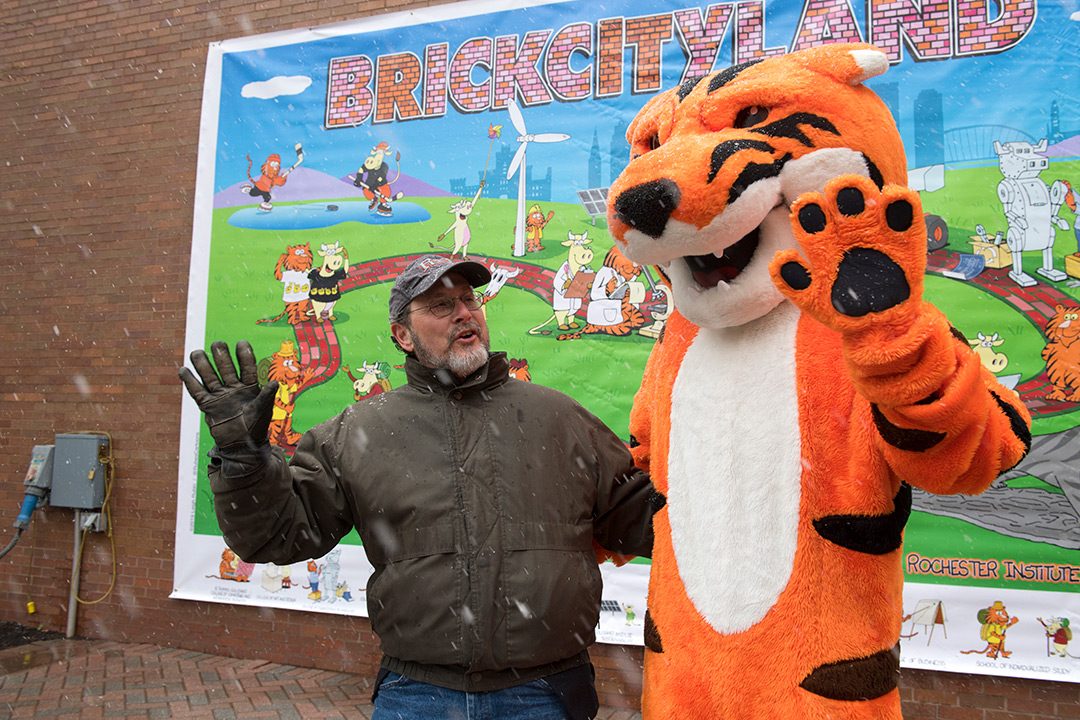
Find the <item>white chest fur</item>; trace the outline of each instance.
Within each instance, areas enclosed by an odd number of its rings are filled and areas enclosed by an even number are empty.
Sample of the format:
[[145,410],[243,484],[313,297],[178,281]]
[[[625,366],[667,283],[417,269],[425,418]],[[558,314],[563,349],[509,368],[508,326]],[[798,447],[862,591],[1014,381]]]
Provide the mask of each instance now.
[[761,621],[788,583],[796,551],[801,466],[794,351],[798,310],[784,301],[768,315],[747,325],[719,330],[702,329],[689,348],[673,386],[669,467],[668,509],[679,574],[694,607],[713,628],[724,635],[742,631]]

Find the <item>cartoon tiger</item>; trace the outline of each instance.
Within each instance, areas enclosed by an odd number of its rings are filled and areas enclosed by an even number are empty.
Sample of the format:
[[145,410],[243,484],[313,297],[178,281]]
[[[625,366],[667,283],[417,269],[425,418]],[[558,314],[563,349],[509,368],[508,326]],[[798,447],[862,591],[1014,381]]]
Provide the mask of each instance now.
[[641,275],[642,268],[625,257],[617,247],[612,247],[606,254],[601,268],[593,281],[591,292],[591,299],[587,311],[587,322],[582,334],[606,334],[616,336],[624,336],[645,325],[645,317],[639,308],[632,304],[629,292],[629,284]]
[[1054,389],[1045,396],[1047,400],[1062,400],[1080,403],[1080,333],[1080,307],[1066,307],[1059,304],[1055,306],[1055,313],[1046,326],[1048,341],[1042,351],[1042,356],[1046,363],[1046,373]]
[[280,349],[271,356],[267,376],[270,382],[278,381],[279,385],[274,401],[268,435],[270,443],[290,451],[303,435],[292,428],[293,414],[297,397],[313,376],[315,369],[309,366],[301,368],[294,341],[282,341]]
[[284,310],[276,318],[256,320],[256,324],[275,322],[287,314],[290,325],[297,325],[306,320],[312,311],[312,306],[309,293],[310,287],[309,273],[313,266],[313,257],[309,242],[301,245],[288,246],[279,258],[275,267],[274,276],[283,286],[282,300],[286,303]]
[[608,192],[608,227],[629,259],[658,267],[670,283],[676,308],[652,352],[630,416],[635,459],[651,472],[658,494],[648,608],[642,709],[645,720],[852,719],[896,720],[901,717],[897,683],[902,602],[902,537],[911,502],[911,485],[936,493],[978,493],[1022,458],[1030,443],[1030,418],[1015,393],[1000,386],[940,312],[921,299],[927,244],[918,195],[906,188],[905,158],[899,134],[884,104],[861,82],[888,69],[887,56],[871,45],[826,46],[739,65],[688,82],[649,101],[628,128],[632,160]]

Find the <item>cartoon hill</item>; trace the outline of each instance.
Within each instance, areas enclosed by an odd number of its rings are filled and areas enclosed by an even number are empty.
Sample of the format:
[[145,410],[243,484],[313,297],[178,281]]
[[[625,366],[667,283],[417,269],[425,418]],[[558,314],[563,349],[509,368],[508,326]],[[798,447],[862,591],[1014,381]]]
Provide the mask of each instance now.
[[[291,172],[285,185],[277,187],[273,192],[273,202],[291,202],[349,198],[363,198],[362,190],[354,186],[351,178],[337,178],[321,171],[301,166]],[[403,192],[405,197],[454,197],[451,193],[403,173],[391,186],[394,192]],[[247,181],[235,183],[214,195],[214,208],[226,208],[261,203],[260,196],[252,197],[240,190]]]

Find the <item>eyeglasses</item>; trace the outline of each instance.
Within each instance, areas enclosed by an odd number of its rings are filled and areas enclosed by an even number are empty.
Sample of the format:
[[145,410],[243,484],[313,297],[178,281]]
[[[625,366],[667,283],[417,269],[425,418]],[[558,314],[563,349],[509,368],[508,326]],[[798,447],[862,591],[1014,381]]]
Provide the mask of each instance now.
[[432,315],[437,318],[441,318],[446,317],[453,313],[459,300],[466,309],[470,311],[478,310],[482,305],[480,293],[474,292],[463,295],[459,298],[447,297],[441,298],[432,302],[425,306],[412,309],[408,312],[414,312],[418,310],[425,309]]

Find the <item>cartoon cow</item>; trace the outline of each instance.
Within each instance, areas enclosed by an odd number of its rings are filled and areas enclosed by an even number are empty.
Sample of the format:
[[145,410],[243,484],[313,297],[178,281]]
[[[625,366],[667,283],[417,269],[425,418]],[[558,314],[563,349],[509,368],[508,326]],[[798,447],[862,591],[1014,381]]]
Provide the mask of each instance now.
[[969,340],[968,342],[983,363],[991,372],[996,374],[1004,370],[1009,361],[1007,356],[1003,353],[997,352],[994,348],[1001,345],[1005,342],[1004,338],[1000,338],[996,332],[990,337],[979,331],[977,340]]
[[1012,269],[1008,274],[1019,286],[1028,287],[1035,285],[1037,281],[1022,270],[1022,251],[1042,251],[1042,266],[1035,271],[1051,281],[1061,281],[1067,277],[1065,273],[1053,267],[1053,247],[1056,236],[1055,227],[1065,230],[1069,229],[1069,222],[1057,215],[1069,192],[1069,187],[1059,179],[1048,187],[1038,175],[1050,165],[1048,159],[1040,154],[1048,147],[1045,137],[1034,146],[1025,141],[1000,143],[994,140],[994,149],[999,158],[999,168],[1004,176],[997,186],[998,197],[1002,204],[1008,226],[1006,241],[1012,255]]
[[390,371],[390,365],[384,362],[369,363],[365,361],[361,367],[361,373],[359,378],[353,377],[347,364],[343,369],[353,384],[353,393],[355,402],[373,397],[391,389],[388,378]]
[[482,295],[482,303],[486,304],[493,300],[510,279],[517,278],[523,271],[519,268],[513,270],[509,267],[502,267],[493,262],[490,267],[491,279],[484,289]]
[[[568,248],[567,260],[561,265],[553,280],[552,315],[540,325],[529,330],[529,334],[541,334],[541,329],[553,320],[557,321],[558,329],[563,332],[580,328],[574,317],[582,305],[582,299],[588,295],[595,274],[589,266],[594,257],[587,231],[579,235],[568,231],[568,239],[560,244]],[[572,336],[560,336],[561,340]]]

